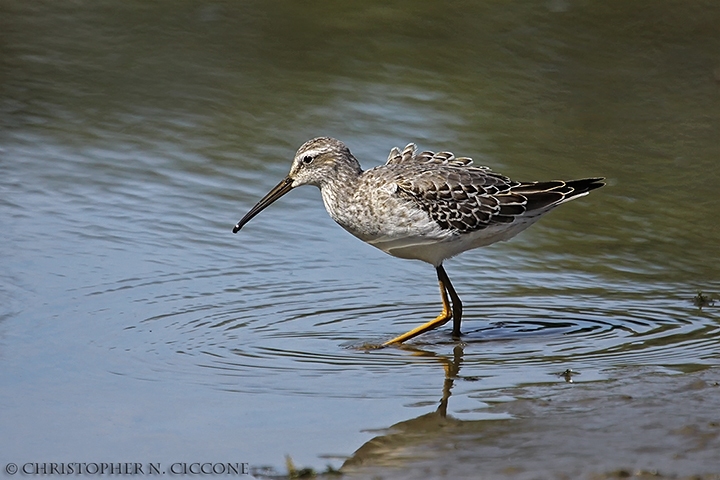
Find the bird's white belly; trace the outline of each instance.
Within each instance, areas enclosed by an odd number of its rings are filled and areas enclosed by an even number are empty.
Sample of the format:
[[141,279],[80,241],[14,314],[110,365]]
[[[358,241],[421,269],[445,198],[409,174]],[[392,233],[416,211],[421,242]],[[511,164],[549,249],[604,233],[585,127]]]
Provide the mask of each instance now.
[[435,266],[439,265],[445,260],[466,251],[485,246],[512,238],[535,222],[539,217],[527,218],[522,221],[517,221],[511,224],[500,224],[492,225],[484,229],[467,233],[453,233],[442,229],[440,235],[393,237],[380,237],[367,242],[391,255],[401,258],[422,260]]

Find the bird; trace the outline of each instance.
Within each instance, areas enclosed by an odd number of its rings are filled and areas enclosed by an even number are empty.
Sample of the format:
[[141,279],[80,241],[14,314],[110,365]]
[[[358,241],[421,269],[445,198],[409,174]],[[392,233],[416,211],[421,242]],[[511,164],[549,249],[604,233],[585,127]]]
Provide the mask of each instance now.
[[404,149],[392,148],[385,164],[364,170],[350,150],[342,141],[328,137],[318,137],[305,142],[296,152],[288,175],[264,196],[232,229],[235,234],[264,209],[296,187],[310,185],[318,186],[326,210],[332,219],[355,237],[395,257],[420,260],[435,267],[440,290],[443,310],[437,317],[383,343],[382,347],[400,344],[453,320],[452,339],[461,339],[462,303],[443,266],[444,261],[463,252],[513,238],[560,204],[583,196],[605,185],[603,176],[566,181],[557,180],[533,182],[515,181],[484,166],[475,166],[470,157],[457,157],[451,152],[419,151],[415,143],[409,143]]

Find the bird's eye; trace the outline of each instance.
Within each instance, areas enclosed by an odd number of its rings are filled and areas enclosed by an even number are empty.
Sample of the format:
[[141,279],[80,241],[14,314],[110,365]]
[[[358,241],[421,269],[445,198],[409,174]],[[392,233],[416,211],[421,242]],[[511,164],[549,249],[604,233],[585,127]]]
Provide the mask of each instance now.
[[313,161],[313,157],[309,155],[305,155],[302,160],[304,164],[309,164]]

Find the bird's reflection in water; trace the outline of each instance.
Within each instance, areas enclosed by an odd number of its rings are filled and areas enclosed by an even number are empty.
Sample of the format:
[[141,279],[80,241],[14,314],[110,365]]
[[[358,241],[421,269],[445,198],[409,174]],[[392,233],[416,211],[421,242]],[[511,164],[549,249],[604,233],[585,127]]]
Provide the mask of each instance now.
[[[463,353],[463,345],[457,344],[453,350],[453,355],[452,360],[444,356],[437,357],[443,365],[445,371],[445,375],[440,403],[435,413],[443,418],[447,418],[447,412],[448,402],[455,379],[459,376],[460,366],[462,362]],[[420,355],[426,355],[429,353],[415,349],[416,352]],[[436,354],[430,354],[434,356]]]
[[[468,422],[447,415],[449,401],[454,383],[457,379],[462,378],[459,374],[463,359],[463,345],[459,344],[454,347],[452,357],[440,355],[410,346],[404,345],[399,347],[416,355],[435,358],[443,367],[445,373],[442,389],[442,396],[436,410],[412,419],[400,422],[386,429],[383,434],[371,439],[355,451],[353,455],[344,462],[341,471],[350,471],[355,468],[368,465],[379,466],[387,466],[401,464],[409,460],[406,450],[413,446],[420,445],[434,439],[439,431],[458,426]],[[476,380],[472,376],[466,380]]]

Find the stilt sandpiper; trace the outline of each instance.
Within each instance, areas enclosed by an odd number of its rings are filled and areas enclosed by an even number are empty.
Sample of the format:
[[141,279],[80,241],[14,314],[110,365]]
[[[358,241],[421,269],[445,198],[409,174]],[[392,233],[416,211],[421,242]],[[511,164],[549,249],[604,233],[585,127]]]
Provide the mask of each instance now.
[[326,209],[333,220],[356,237],[396,257],[421,260],[436,267],[443,307],[442,313],[434,319],[386,342],[382,346],[403,342],[442,325],[453,319],[452,337],[459,338],[461,333],[462,304],[443,267],[443,261],[465,251],[509,239],[528,227],[553,208],[603,186],[603,178],[596,177],[570,181],[518,182],[493,172],[487,167],[473,166],[470,157],[456,157],[450,152],[417,152],[416,146],[411,143],[402,150],[392,149],[385,164],[365,171],[344,143],[332,138],[320,137],[308,141],[300,147],[295,156],[289,174],[251,209],[233,228],[234,234],[260,212],[295,187],[308,184],[319,187]]

